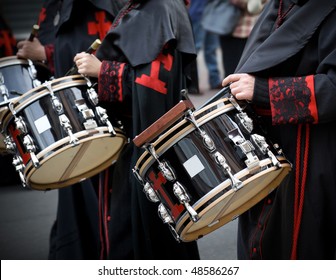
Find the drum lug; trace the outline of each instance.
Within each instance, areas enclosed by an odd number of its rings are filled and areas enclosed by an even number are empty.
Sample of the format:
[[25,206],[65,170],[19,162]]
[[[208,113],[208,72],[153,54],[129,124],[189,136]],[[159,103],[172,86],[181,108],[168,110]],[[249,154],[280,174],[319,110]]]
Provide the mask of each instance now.
[[238,121],[238,126],[246,133],[250,134],[252,132],[253,128],[253,122],[251,118],[249,118],[247,114],[243,112],[239,112],[241,113],[236,114],[236,117]]
[[179,182],[175,182],[173,186],[173,191],[175,195],[178,199],[180,203],[184,205],[190,217],[193,222],[197,222],[199,219],[199,217],[196,211],[190,206],[189,201],[190,203],[190,198],[185,189]]
[[251,140],[257,147],[260,151],[262,153],[265,155],[266,153],[270,158],[271,160],[273,165],[279,168],[281,168],[281,164],[276,157],[269,148],[269,146],[263,136],[257,134],[253,134],[252,136],[251,134]]
[[95,108],[98,116],[100,120],[103,124],[107,125],[109,133],[114,136],[116,136],[116,133],[111,123],[108,118],[108,116],[106,112],[106,109],[103,108],[99,106]]
[[214,155],[216,163],[224,168],[225,172],[229,177],[231,181],[232,188],[236,190],[236,191],[243,187],[243,183],[232,174],[231,169],[227,163],[226,164],[226,160],[224,156],[218,152],[215,152]]
[[210,152],[215,150],[215,145],[213,141],[204,130],[201,129],[196,121],[196,120],[192,111],[190,109],[187,113],[186,118],[189,122],[193,124],[195,128],[199,131],[200,135],[202,138],[205,146]]
[[143,190],[147,197],[151,202],[158,202],[160,201],[155,191],[149,183],[144,181],[142,177],[140,175],[136,167],[132,169],[133,174],[142,186],[143,186]]
[[40,165],[39,161],[35,154],[36,150],[36,146],[34,144],[33,140],[30,135],[25,135],[23,140],[23,144],[24,144],[26,149],[30,155],[33,163],[34,167],[38,168]]
[[176,240],[176,241],[180,242],[180,237],[173,226],[171,224],[175,223],[174,222],[173,219],[166,208],[161,202],[158,207],[158,213],[160,218],[162,219],[163,223],[168,225],[170,230],[171,231],[173,235]]
[[65,111],[63,111],[63,106],[62,104],[56,96],[52,95],[51,100],[53,109],[60,115],[61,114]]
[[236,123],[232,121],[232,120],[229,116],[225,115],[224,114],[225,119],[224,123],[225,123],[227,131],[229,137],[236,146],[239,147],[242,152],[247,158],[248,159],[244,161],[250,172],[251,172],[256,169],[259,165],[260,162],[257,156],[253,153],[254,147],[250,141],[246,140],[240,129]]
[[6,149],[10,152],[14,153],[16,149],[16,145],[12,137],[10,136],[6,136],[4,140],[4,142]]
[[58,115],[60,115],[65,112],[63,110],[63,106],[62,104],[57,96],[55,96],[54,91],[53,92],[51,81],[47,81],[42,85],[47,88],[48,91],[51,96],[51,100],[52,106],[55,111]]
[[93,118],[95,117],[93,110],[88,108],[86,103],[84,99],[80,99],[75,101],[76,106],[85,121],[83,124],[86,130],[97,128],[98,126],[96,122]]
[[37,71],[33,63],[30,59],[27,59],[29,66],[28,71],[31,78],[33,82],[33,86],[36,87],[40,86],[41,84],[41,83],[37,78],[36,80],[37,75]]
[[28,133],[28,130],[26,125],[22,117],[20,116],[18,117],[14,116],[15,120],[16,127],[21,133],[26,134]]
[[90,101],[92,105],[96,106],[98,104],[99,98],[98,100],[98,95],[94,88],[89,88],[87,91],[87,97],[89,101]]
[[149,183],[147,183],[149,182],[145,183],[143,190],[147,197],[150,201],[156,203],[154,202],[159,202],[160,200],[157,195],[155,191]]
[[16,154],[13,158],[13,159],[12,163],[16,170],[19,174],[21,182],[23,187],[27,187],[27,184],[25,178],[23,174],[25,167],[24,165],[21,157],[17,155]]
[[74,135],[72,131],[72,127],[69,120],[65,114],[63,114],[59,116],[60,123],[63,128],[66,132],[70,138],[69,143],[73,146],[79,145],[78,144],[78,140]]
[[158,163],[158,167],[161,172],[166,179],[171,182],[175,181],[176,179],[176,177],[173,171],[173,170],[166,161],[160,161],[152,144],[149,144],[145,146],[145,148],[152,156]]
[[5,84],[4,78],[2,73],[0,71],[0,92],[3,97],[5,103],[6,102],[9,100],[9,93],[7,88]]

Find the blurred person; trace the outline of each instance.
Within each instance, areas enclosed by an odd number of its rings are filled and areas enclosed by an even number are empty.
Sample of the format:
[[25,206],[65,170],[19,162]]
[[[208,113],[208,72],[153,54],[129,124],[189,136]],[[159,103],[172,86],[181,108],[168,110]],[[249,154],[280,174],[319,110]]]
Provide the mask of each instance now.
[[[219,39],[220,43],[220,47],[222,51],[222,62],[225,76],[234,73],[239,61],[247,40],[252,29],[254,25],[257,20],[259,15],[262,10],[264,5],[268,0],[227,0],[233,5],[238,6],[241,10],[241,15],[236,26],[231,34],[225,35],[220,35]],[[250,11],[248,8],[248,4],[250,1]]]
[[263,200],[239,217],[238,230],[238,259],[283,259],[318,260],[335,259],[336,255],[336,178],[335,174],[336,152],[335,142],[336,138],[336,113],[335,109],[336,103],[336,44],[336,2],[331,0],[271,0],[265,7],[249,38],[235,73],[223,79],[223,86],[230,84],[231,93],[239,100],[247,100],[256,113],[269,138],[280,146],[284,154],[293,165],[293,170],[281,184]]
[[202,49],[206,67],[208,72],[208,82],[210,89],[216,89],[221,88],[221,79],[217,61],[217,50],[219,47],[219,38],[218,34],[207,31],[203,28],[201,23],[203,12],[208,0],[192,0],[190,4],[189,11],[190,16],[192,24],[195,41],[196,50],[198,54]]

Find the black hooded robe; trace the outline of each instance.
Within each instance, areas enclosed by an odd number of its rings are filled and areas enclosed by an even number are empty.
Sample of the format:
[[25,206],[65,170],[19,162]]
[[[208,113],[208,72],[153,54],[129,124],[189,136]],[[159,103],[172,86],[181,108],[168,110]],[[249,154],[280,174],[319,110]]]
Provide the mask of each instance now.
[[280,186],[261,202],[239,217],[238,244],[238,259],[336,259],[336,175],[335,171],[336,165],[336,51],[336,2],[332,0],[284,0],[284,11],[289,11],[281,24],[277,27],[279,0],[269,2],[251,34],[236,72],[249,73],[256,76],[253,105],[273,142],[278,143],[286,156],[293,165],[293,170]]
[[[151,0],[131,2],[117,17],[97,53],[97,57],[104,61],[99,79],[99,89],[98,93],[101,101],[122,120],[126,131],[131,140],[145,129],[181,100],[180,90],[187,88],[187,66],[196,58],[192,31],[187,11],[183,0]],[[108,258],[113,259],[125,258],[144,259],[199,259],[196,242],[184,243],[178,243],[174,238],[169,229],[158,216],[157,211],[158,204],[148,201],[142,190],[142,186],[138,183],[132,173],[132,169],[143,151],[135,147],[132,141],[127,144],[110,173],[110,182],[108,186],[110,194],[110,207],[105,218],[106,222],[108,245]]]
[[[99,213],[99,201],[97,184],[92,182],[99,180],[95,177],[68,187],[60,189],[58,201],[57,216],[51,232],[49,256],[50,259],[99,259],[101,256],[100,250],[101,244]],[[90,0],[91,1],[73,0],[58,1],[57,7],[57,11],[49,11],[53,16],[52,20],[56,30],[54,45],[55,78],[63,77],[68,70],[72,67],[74,56],[78,53],[87,50],[90,45],[97,39],[103,39],[108,31],[113,20],[124,0],[116,1]]]

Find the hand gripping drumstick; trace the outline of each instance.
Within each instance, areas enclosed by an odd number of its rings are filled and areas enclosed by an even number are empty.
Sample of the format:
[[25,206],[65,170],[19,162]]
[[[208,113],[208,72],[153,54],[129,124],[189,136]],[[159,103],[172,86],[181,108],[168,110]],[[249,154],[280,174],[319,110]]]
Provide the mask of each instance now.
[[140,147],[147,143],[148,143],[158,136],[172,124],[182,117],[187,111],[194,108],[193,104],[188,100],[182,100],[156,121],[140,134],[133,139],[134,144],[138,147]]
[[[98,39],[97,38],[85,52],[90,54],[94,52],[94,51],[98,49],[98,48],[101,44],[101,41]],[[78,69],[75,63],[74,63],[70,70],[69,69],[65,75],[66,76],[77,74]]]
[[39,25],[35,24],[35,26],[34,24],[30,35],[28,39],[28,41],[31,41],[32,42],[34,38],[35,37],[36,37],[39,30]]

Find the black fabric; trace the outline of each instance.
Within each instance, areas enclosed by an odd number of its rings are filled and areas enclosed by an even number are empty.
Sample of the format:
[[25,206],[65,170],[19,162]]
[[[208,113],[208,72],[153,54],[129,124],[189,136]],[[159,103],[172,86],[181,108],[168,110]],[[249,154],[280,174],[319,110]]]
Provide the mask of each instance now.
[[[293,171],[270,196],[239,217],[238,244],[238,258],[243,259],[290,259],[293,243],[295,173],[297,169],[303,174],[307,174],[301,223],[298,239],[297,254],[297,259],[335,259],[336,253],[336,218],[335,214],[336,186],[335,168],[336,158],[336,148],[334,144],[336,137],[336,114],[335,110],[336,102],[336,75],[335,71],[336,53],[335,47],[336,37],[335,29],[336,23],[335,1],[309,0],[294,7],[278,30],[274,30],[278,7],[278,1],[270,1],[252,32],[236,72],[246,72],[258,76],[254,94],[263,94],[259,90],[265,87],[265,79],[276,79],[280,81],[287,81],[288,91],[295,89],[294,94],[300,94],[300,87],[296,87],[296,82],[307,76],[313,77],[313,84],[310,88],[310,96],[315,99],[318,116],[318,123],[313,125],[307,124],[312,120],[306,119],[300,119],[302,138],[297,147],[298,125],[287,123],[280,125],[272,125],[272,118],[265,116],[259,117],[273,143],[278,143],[289,161],[293,164]],[[298,146],[301,149],[300,157],[301,161],[300,167],[295,165]],[[309,154],[306,171],[302,163],[306,150]],[[253,99],[265,104],[267,97],[259,96]],[[309,136],[308,140],[305,139],[306,132]],[[288,7],[289,2],[285,1]]]
[[[163,1],[142,1],[124,17],[121,19],[120,23],[111,30],[107,36],[97,55],[109,58],[113,57],[114,53],[121,51],[132,66],[136,66],[153,61],[161,51],[162,47],[169,42],[176,44],[176,49],[183,53],[188,54],[186,57],[192,60],[195,53],[195,48],[193,44],[193,33],[188,27],[189,16],[184,6],[183,1],[177,1],[167,0],[161,3]],[[138,25],[135,27],[133,19],[136,15]],[[134,46],[141,48],[141,52],[134,51]],[[175,13],[170,13],[171,10],[178,11]],[[150,26],[148,22],[154,22]]]
[[[101,250],[99,224],[98,191],[98,175],[83,182],[77,183],[72,186],[59,190],[57,214],[56,220],[51,233],[50,244],[49,259],[99,259]],[[59,13],[59,19],[54,21],[56,28],[51,29],[56,32],[54,41],[55,53],[55,78],[63,77],[66,72],[72,67],[74,57],[78,52],[85,51],[93,43],[95,39],[103,39],[106,33],[98,32],[94,34],[89,34],[88,29],[88,22],[97,22],[96,13],[105,12],[104,24],[108,24],[106,31],[107,32],[117,12],[115,4],[108,1],[102,1],[62,0],[58,6],[58,10],[47,10],[47,14],[51,14],[55,16]],[[126,1],[113,1],[122,4]]]
[[[186,8],[182,0],[167,0],[161,1],[153,0],[136,5],[130,11],[126,8],[121,14],[122,18],[117,26],[113,27],[102,43],[97,55],[105,63],[110,63],[110,73],[102,73],[99,82],[105,82],[107,86],[101,86],[102,90],[115,89],[120,87],[115,86],[109,87],[112,82],[116,83],[116,78],[122,75],[122,101],[117,102],[120,95],[112,91],[98,93],[104,95],[105,99],[112,101],[105,105],[121,118],[129,121],[125,124],[131,140],[145,129],[181,100],[180,90],[187,87],[187,78],[185,71],[191,60],[196,58],[191,27]],[[174,238],[169,229],[158,216],[158,204],[149,201],[132,173],[132,169],[140,156],[144,151],[140,148],[135,147],[132,141],[124,149],[123,153],[119,157],[111,174],[111,192],[109,232],[110,247],[108,258],[113,259],[123,258],[146,259],[199,259],[199,255],[196,242],[184,243],[178,243]],[[153,65],[160,63],[156,77],[164,83],[165,94],[152,88],[153,84],[141,84],[142,77],[152,75]],[[117,73],[123,65],[123,74]],[[186,36],[179,35],[182,29]],[[122,45],[127,41],[133,44]],[[127,118],[127,114],[131,114],[131,118]],[[112,70],[113,65],[117,71]],[[106,98],[109,93],[111,98]],[[150,37],[149,42],[145,39]],[[153,25],[157,30],[153,30]]]
[[14,55],[17,51],[16,46],[16,40],[11,29],[1,14],[0,15],[0,35],[1,33],[0,40],[0,58],[2,57]]

